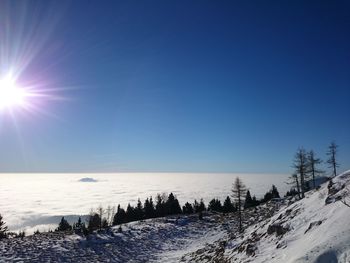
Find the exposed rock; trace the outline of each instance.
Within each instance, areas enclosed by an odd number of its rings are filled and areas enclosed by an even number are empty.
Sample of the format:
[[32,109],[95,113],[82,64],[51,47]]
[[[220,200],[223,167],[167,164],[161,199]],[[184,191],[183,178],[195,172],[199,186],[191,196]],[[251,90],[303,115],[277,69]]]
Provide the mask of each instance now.
[[270,234],[276,233],[276,236],[280,236],[285,234],[289,229],[278,223],[273,224],[269,225],[269,226],[267,230],[267,234],[272,235]]
[[256,246],[253,244],[248,244],[246,247],[246,254],[249,256],[253,256],[255,254]]
[[326,205],[329,204],[333,203],[337,201],[340,201],[342,198],[342,196],[338,195],[333,196],[332,194],[331,196],[329,196],[325,199],[325,203]]
[[276,247],[278,249],[282,248],[286,248],[287,247],[286,243],[282,241],[283,242],[278,243]]
[[292,211],[292,209],[288,209],[285,211],[285,215],[289,215]]
[[310,223],[308,228],[305,232],[304,234],[305,234],[310,230],[316,226],[323,224],[322,223],[322,222],[320,219],[319,221],[315,221]]

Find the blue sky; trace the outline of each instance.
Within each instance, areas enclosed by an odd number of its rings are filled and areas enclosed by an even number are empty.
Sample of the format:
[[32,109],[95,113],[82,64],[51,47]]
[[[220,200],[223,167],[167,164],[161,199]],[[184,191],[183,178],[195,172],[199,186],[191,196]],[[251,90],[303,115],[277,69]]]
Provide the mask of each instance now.
[[349,105],[350,91],[350,5],[348,1],[54,1],[1,1],[0,6],[0,36],[7,41],[0,41],[2,53],[2,72],[14,62],[11,55],[8,64],[4,63],[4,53],[25,54],[36,51],[19,77],[23,82],[27,79],[44,80],[48,92],[54,92],[65,99],[43,103],[40,109],[48,114],[23,113],[10,117],[0,113],[0,172],[84,172],[141,171],[196,172],[239,172],[290,173],[294,152],[301,146],[314,150],[323,159],[329,143],[334,139],[339,145],[339,160],[342,170],[350,169],[350,139]]

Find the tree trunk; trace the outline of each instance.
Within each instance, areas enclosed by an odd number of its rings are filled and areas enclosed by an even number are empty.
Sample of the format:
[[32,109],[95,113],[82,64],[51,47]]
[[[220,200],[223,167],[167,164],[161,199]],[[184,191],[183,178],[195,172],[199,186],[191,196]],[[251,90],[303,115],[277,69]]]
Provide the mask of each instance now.
[[242,232],[242,225],[241,210],[241,199],[240,192],[238,192],[238,205],[239,221],[239,232]]
[[305,188],[304,190],[305,184],[304,175],[304,171],[301,171],[300,175],[301,179],[300,182],[301,180],[300,184],[301,182],[301,193],[303,199],[305,196],[304,191],[305,193]]
[[297,176],[295,177],[297,189],[299,200],[300,198],[300,187],[299,182]]

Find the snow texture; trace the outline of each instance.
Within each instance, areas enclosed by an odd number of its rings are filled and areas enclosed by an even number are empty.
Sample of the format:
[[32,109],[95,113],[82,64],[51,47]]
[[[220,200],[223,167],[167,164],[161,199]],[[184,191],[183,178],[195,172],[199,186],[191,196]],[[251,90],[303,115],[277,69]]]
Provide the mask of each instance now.
[[350,208],[341,201],[348,199],[350,184],[350,170],[332,179],[332,184],[326,182],[317,190],[313,190],[307,193],[304,199],[297,201],[290,199],[273,201],[255,208],[245,210],[243,220],[245,230],[242,234],[237,231],[237,217],[235,213],[227,215],[211,213],[205,214],[203,220],[199,220],[197,215],[161,218],[123,224],[120,231],[119,226],[91,234],[87,238],[82,236],[63,233],[46,233],[29,236],[22,239],[18,238],[0,240],[0,262],[257,262],[288,262],[341,263],[350,262]]

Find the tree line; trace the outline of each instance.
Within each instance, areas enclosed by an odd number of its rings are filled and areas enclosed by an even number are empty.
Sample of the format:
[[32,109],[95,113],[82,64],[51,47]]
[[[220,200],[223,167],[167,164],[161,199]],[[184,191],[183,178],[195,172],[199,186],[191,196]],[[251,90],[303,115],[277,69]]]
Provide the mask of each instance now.
[[[147,198],[143,203],[139,198],[135,207],[129,203],[125,209],[118,205],[116,211],[114,207],[108,206],[106,209],[101,206],[96,209],[91,211],[85,223],[80,216],[78,221],[71,225],[64,217],[62,217],[55,231],[73,231],[74,233],[87,235],[96,230],[101,230],[112,226],[116,226],[135,221],[168,216],[175,215],[179,216],[184,215],[198,214],[200,220],[203,216],[203,212],[208,211],[225,214],[235,212],[239,214],[240,229],[242,228],[241,219],[241,210],[250,208],[269,201],[274,198],[281,198],[276,186],[272,185],[271,189],[259,200],[248,191],[239,177],[237,177],[232,187],[232,191],[231,195],[226,197],[222,204],[219,198],[214,198],[206,205],[203,199],[196,200],[192,203],[187,202],[181,207],[179,201],[173,193],[167,194],[158,194],[154,202],[152,197]],[[8,229],[0,214],[0,239],[8,237],[9,235]],[[14,237],[24,237],[25,233],[22,231],[16,235],[12,233]],[[40,234],[39,229],[33,234]]]
[[[304,198],[306,192],[317,187],[316,182],[317,177],[322,176],[326,173],[318,167],[324,162],[319,158],[317,157],[313,150],[307,151],[303,148],[299,148],[295,154],[292,167],[294,168],[294,172],[289,178],[289,184],[293,185],[290,191],[287,192],[287,194],[292,196],[296,195],[300,198]],[[331,177],[335,177],[337,174],[337,168],[340,166],[337,160],[338,146],[334,141],[329,145],[326,155],[327,154],[328,158],[326,162],[331,170]]]
[[[272,186],[261,199],[257,199],[245,186],[241,179],[238,176],[233,183],[230,196],[227,196],[222,204],[219,199],[215,198],[210,201],[207,207],[202,198],[191,203],[187,202],[181,207],[179,201],[173,193],[167,194],[158,194],[154,201],[152,197],[147,198],[143,203],[139,198],[135,207],[129,203],[125,209],[118,205],[116,212],[114,207],[109,206],[105,209],[101,206],[94,211],[91,211],[86,223],[82,221],[81,216],[72,226],[63,216],[55,231],[73,231],[77,233],[89,234],[96,230],[100,230],[111,226],[115,226],[130,222],[173,215],[182,215],[198,214],[200,219],[202,219],[202,212],[207,211],[225,213],[237,212],[239,221],[239,230],[242,231],[242,211],[259,205],[274,199],[279,199],[280,195],[275,185]],[[324,162],[317,157],[313,150],[307,152],[304,148],[299,148],[294,157],[293,167],[295,171],[290,178],[290,183],[294,186],[286,194],[286,196],[297,196],[304,199],[305,192],[316,187],[316,178],[326,173],[318,167]],[[327,155],[329,157],[326,162],[331,170],[333,177],[337,175],[337,169],[339,166],[337,159],[338,145],[333,141],[328,148]],[[0,239],[5,238],[9,235],[7,226],[0,214]],[[24,237],[25,233],[21,232],[13,236]]]
[[[204,212],[207,211],[222,213],[230,213],[239,211],[243,209],[247,209],[269,201],[274,198],[280,198],[280,196],[276,186],[273,185],[271,189],[265,194],[263,198],[259,200],[254,196],[252,197],[249,190],[246,191],[243,187],[237,189],[234,183],[232,190],[232,195],[226,197],[223,203],[217,198],[212,199],[207,206],[203,200],[204,199],[196,200],[192,203],[186,202],[181,208],[179,201],[172,192],[168,196],[164,194],[158,194],[153,202],[153,197],[147,198],[143,203],[139,198],[136,206],[133,206],[129,203],[125,209],[118,205],[117,210],[113,217],[110,217],[109,209],[104,209],[100,207],[95,211],[91,211],[86,227],[79,217],[79,221],[71,226],[63,217],[56,231],[67,231],[74,230],[74,232],[90,233],[94,231],[135,221],[174,215],[178,216],[183,215],[197,214],[201,220]],[[237,178],[241,182],[240,178]]]

